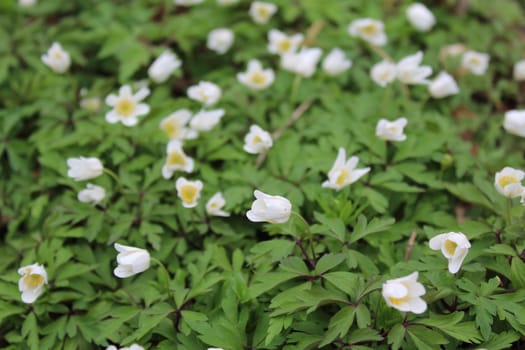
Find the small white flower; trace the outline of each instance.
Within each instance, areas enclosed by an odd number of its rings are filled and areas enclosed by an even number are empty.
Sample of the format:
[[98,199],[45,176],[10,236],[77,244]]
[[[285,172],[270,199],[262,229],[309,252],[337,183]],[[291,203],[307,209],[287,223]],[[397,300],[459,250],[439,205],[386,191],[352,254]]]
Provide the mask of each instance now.
[[463,54],[461,65],[473,74],[477,75],[481,75],[485,74],[486,70],[487,70],[490,58],[489,54],[473,51],[468,51]]
[[515,80],[520,81],[524,81],[525,79],[525,59],[517,62],[515,64],[513,68],[513,76]]
[[195,131],[202,132],[210,131],[214,127],[218,124],[225,113],[224,109],[217,109],[213,110],[202,110],[193,116],[190,122],[190,128]]
[[289,200],[284,197],[280,196],[269,195],[258,190],[254,190],[254,195],[256,199],[252,204],[251,208],[246,215],[249,220],[253,222],[265,222],[277,224],[284,223],[288,221],[291,214],[291,208],[292,206]]
[[410,55],[402,59],[397,65],[397,78],[404,84],[425,84],[429,81],[425,79],[432,74],[432,68],[429,66],[420,66],[421,62],[423,58],[423,53],[420,51],[413,55]]
[[512,198],[522,195],[523,190],[523,186],[520,184],[525,177],[525,172],[521,170],[516,169],[509,167],[504,167],[501,171],[496,173],[495,178],[495,186],[498,192],[507,197]]
[[185,6],[189,7],[200,3],[204,1],[202,0],[174,0],[175,5]]
[[406,140],[406,136],[403,132],[404,128],[407,124],[407,119],[403,117],[393,121],[389,121],[385,119],[380,119],[376,127],[376,136],[383,140],[392,141],[402,141]]
[[418,314],[423,313],[427,308],[426,302],[420,297],[426,293],[424,286],[421,283],[417,282],[418,276],[418,272],[415,272],[407,276],[396,279],[386,281],[382,287],[382,294],[388,306],[392,307],[404,312],[412,312]]
[[437,98],[442,98],[450,96],[459,93],[459,88],[456,82],[452,76],[446,72],[442,71],[434,80],[429,83],[428,90],[432,97]]
[[292,53],[296,51],[304,40],[304,35],[299,33],[294,34],[289,36],[282,32],[276,29],[273,29],[268,32],[268,51],[275,54],[282,55],[288,53]]
[[69,68],[71,64],[70,54],[64,50],[58,42],[54,42],[50,48],[48,49],[47,53],[41,56],[41,60],[54,71],[61,74],[66,72]]
[[277,6],[275,4],[266,2],[258,1],[253,1],[250,6],[249,13],[255,23],[260,24],[264,24],[268,22],[271,17],[275,14],[277,10]]
[[87,158],[83,157],[77,158],[70,158],[66,161],[69,168],[67,176],[72,178],[76,181],[81,181],[90,179],[95,178],[99,176],[103,173],[103,166],[101,162],[98,158],[92,157]]
[[254,90],[261,90],[266,88],[270,86],[273,82],[275,77],[274,72],[271,68],[263,69],[262,64],[257,60],[253,59],[248,62],[247,72],[243,73],[238,73],[237,76],[238,81],[244,85]]
[[213,30],[208,33],[207,42],[207,48],[218,53],[219,54],[223,54],[227,52],[233,44],[234,40],[234,32],[227,28],[219,28]]
[[341,147],[338,152],[338,155],[331,169],[328,173],[328,180],[322,183],[322,187],[332,188],[340,191],[342,188],[355,182],[370,171],[371,167],[356,169],[359,159],[357,156],[352,156],[346,162],[346,153],[345,149]]
[[144,347],[141,346],[135,343],[133,344],[128,347],[125,347],[119,349],[121,350],[145,350]]
[[109,106],[114,108],[107,112],[105,117],[107,122],[113,124],[119,122],[126,126],[135,126],[138,122],[138,117],[149,113],[150,109],[149,105],[144,103],[139,102],[150,94],[150,90],[146,87],[139,89],[139,91],[133,95],[130,85],[124,85],[119,90],[119,95],[112,94],[108,95],[105,102]]
[[92,111],[97,111],[100,109],[101,105],[101,99],[98,97],[85,97],[80,100],[79,104],[81,108]]
[[175,139],[179,140],[190,139],[196,138],[197,134],[195,131],[186,127],[193,114],[187,109],[180,109],[171,114],[163,119],[160,124],[160,128],[166,133],[171,140]]
[[386,60],[378,63],[373,66],[370,73],[371,78],[374,82],[382,87],[385,87],[395,79],[397,74],[397,68],[396,64]]
[[18,5],[22,7],[30,7],[34,6],[37,2],[37,0],[18,0]]
[[312,76],[315,72],[317,64],[322,54],[322,50],[319,48],[307,48],[303,47],[299,52],[286,53],[281,56],[281,64],[282,68],[289,71],[304,77],[308,77]]
[[104,350],[118,350],[118,348],[116,347],[117,346],[111,345],[105,348],[107,349]]
[[165,179],[168,179],[172,177],[174,172],[180,170],[189,173],[193,171],[194,165],[194,160],[190,157],[185,154],[182,148],[182,141],[174,139],[168,143],[167,148],[167,157],[166,162],[162,168],[162,174]]
[[183,177],[181,177],[176,180],[176,187],[178,196],[182,201],[182,205],[186,208],[192,208],[196,206],[203,186],[203,183],[199,180],[194,181],[190,181]]
[[206,350],[225,350],[222,348],[209,348]]
[[244,139],[245,143],[243,149],[247,152],[251,154],[257,154],[269,149],[273,146],[273,141],[271,135],[266,131],[261,128],[257,125],[252,125],[249,132]]
[[159,83],[165,82],[174,71],[181,66],[182,62],[175,54],[169,51],[164,51],[152,64],[148,70],[148,75],[154,82]]
[[518,136],[525,137],[525,110],[510,110],[505,113],[504,121],[503,126],[507,132]]
[[150,255],[147,250],[135,247],[127,246],[116,243],[115,242],[114,247],[119,253],[117,256],[117,260],[118,266],[114,270],[114,276],[121,278],[126,278],[142,272],[148,269],[150,265]]
[[406,11],[406,15],[409,21],[417,30],[425,32],[430,30],[435,24],[436,20],[433,14],[426,6],[421,3],[414,3],[408,7]]
[[222,92],[220,88],[215,84],[210,82],[204,81],[200,81],[198,85],[194,85],[189,87],[187,91],[188,97],[192,99],[202,103],[206,106],[210,106],[216,104],[219,100],[221,96]]
[[347,70],[352,66],[352,60],[348,59],[344,51],[339,48],[334,48],[325,58],[322,63],[322,67],[325,72],[329,75],[333,76],[338,75]]
[[348,27],[348,31],[351,36],[358,37],[368,42],[373,45],[380,46],[384,46],[387,42],[387,37],[384,31],[384,25],[382,21],[380,21],[368,18],[361,18],[353,21]]
[[230,216],[230,214],[222,210],[222,209],[226,203],[224,198],[221,192],[217,192],[210,198],[206,204],[206,212],[211,216],[217,216],[226,217]]
[[22,292],[21,298],[24,303],[32,303],[42,294],[43,290],[43,286],[48,283],[47,274],[43,266],[37,263],[25,266],[18,269],[18,274],[22,276],[18,283],[18,288],[20,292]]
[[78,193],[77,197],[80,202],[87,203],[91,203],[95,205],[97,204],[105,198],[106,193],[104,188],[100,186],[94,185],[90,183],[88,183],[86,187],[86,189],[82,190]]
[[463,233],[450,232],[446,233],[440,234],[429,240],[429,245],[432,250],[441,250],[442,254],[448,259],[448,269],[450,273],[454,273],[458,272],[471,246],[469,241]]
[[227,6],[235,4],[239,2],[239,0],[217,0],[217,4],[221,6]]

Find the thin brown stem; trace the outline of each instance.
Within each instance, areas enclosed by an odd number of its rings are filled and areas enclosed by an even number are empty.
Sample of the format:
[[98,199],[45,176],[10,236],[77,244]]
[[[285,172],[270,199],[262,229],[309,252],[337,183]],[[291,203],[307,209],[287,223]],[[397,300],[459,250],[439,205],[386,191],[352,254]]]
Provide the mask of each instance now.
[[317,268],[316,267],[316,263],[308,254],[303,244],[301,239],[296,239],[296,243],[298,247],[299,247],[309,266],[313,269]]
[[417,235],[417,232],[415,228],[414,230],[413,230],[408,242],[406,251],[404,259],[406,260],[404,261],[408,261],[410,258],[411,253],[414,246]]

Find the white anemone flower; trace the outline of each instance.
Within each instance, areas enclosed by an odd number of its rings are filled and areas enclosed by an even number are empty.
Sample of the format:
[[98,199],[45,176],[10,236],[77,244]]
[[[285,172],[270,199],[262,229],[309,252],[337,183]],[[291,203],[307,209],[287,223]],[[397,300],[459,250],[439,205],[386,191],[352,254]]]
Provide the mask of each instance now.
[[428,90],[433,98],[444,98],[459,93],[459,88],[456,82],[452,76],[443,70],[428,86]]
[[319,48],[307,48],[303,47],[300,51],[296,52],[283,54],[281,57],[281,67],[286,70],[302,76],[303,77],[310,77],[315,73],[317,64],[319,61],[323,51]]
[[113,271],[115,276],[121,278],[127,278],[144,271],[148,269],[150,265],[150,255],[147,250],[135,247],[122,245],[118,243],[114,243],[114,248],[118,251],[117,260],[118,265]]
[[508,133],[522,137],[525,137],[525,110],[510,110],[505,113],[503,127]]
[[150,109],[149,105],[145,103],[140,102],[149,95],[150,91],[148,88],[144,87],[140,89],[133,95],[130,85],[124,85],[119,90],[119,95],[111,94],[106,97],[106,104],[114,108],[106,113],[106,121],[112,124],[119,122],[128,127],[138,124],[138,117],[149,113]]
[[464,53],[461,62],[461,66],[469,71],[475,75],[481,75],[485,74],[489,64],[490,56],[487,54],[474,51],[471,50]]
[[382,294],[388,306],[395,308],[403,312],[411,312],[416,314],[420,314],[426,311],[427,305],[425,301],[421,298],[426,292],[424,286],[417,281],[418,277],[418,272],[414,272],[407,276],[396,279],[386,281],[382,287]]
[[275,78],[274,72],[271,68],[263,69],[261,62],[255,59],[251,59],[248,64],[247,71],[243,73],[238,73],[237,76],[238,81],[244,85],[254,90],[262,90],[268,88],[273,82]]
[[211,216],[229,217],[231,215],[230,214],[222,210],[226,203],[225,199],[221,192],[217,192],[209,199],[205,206],[207,214]]
[[190,157],[185,154],[182,148],[182,141],[174,139],[168,143],[167,148],[167,157],[166,162],[162,168],[162,174],[165,179],[170,179],[175,171],[183,171],[189,173],[193,171],[194,165],[194,160]]
[[404,132],[404,128],[408,122],[406,118],[402,117],[395,120],[391,121],[384,119],[380,119],[376,127],[376,136],[383,140],[390,141],[397,141],[397,142],[406,140],[406,135],[402,132]]
[[373,45],[378,46],[384,46],[387,42],[387,37],[384,31],[384,23],[381,21],[368,18],[362,18],[352,21],[348,28],[348,31],[351,36],[358,37],[364,40]]
[[69,68],[71,64],[71,61],[69,53],[63,49],[59,42],[54,42],[45,54],[41,56],[41,60],[55,72],[61,74],[66,72]]
[[281,55],[288,53],[293,53],[299,48],[302,43],[304,39],[304,34],[298,33],[292,35],[288,35],[276,29],[273,29],[268,32],[268,44],[267,48],[270,53]]
[[153,81],[157,83],[161,83],[165,82],[174,71],[182,65],[182,61],[177,57],[177,55],[169,51],[164,51],[152,64],[148,70],[148,75]]
[[525,59],[524,59],[515,63],[513,69],[513,78],[517,81],[525,81]]
[[344,51],[337,47],[332,49],[328,55],[324,59],[322,63],[322,68],[327,75],[335,76],[340,74],[344,72],[349,69],[352,65],[352,61],[347,57]]
[[267,23],[270,19],[277,11],[277,6],[273,3],[258,1],[253,1],[250,6],[249,13],[255,23],[259,24],[263,24]]
[[191,118],[193,114],[187,109],[181,109],[172,113],[163,119],[160,124],[160,128],[164,131],[171,140],[175,139],[180,140],[189,139],[193,139],[197,137],[197,133],[193,130],[187,127],[187,125]]
[[99,158],[93,157],[80,157],[78,158],[71,158],[67,159],[67,164],[69,168],[67,173],[68,177],[72,178],[76,181],[81,181],[90,179],[95,178],[99,176],[103,173],[104,168]]
[[225,109],[216,109],[214,110],[202,110],[195,114],[191,120],[189,124],[190,128],[196,132],[204,132],[209,131],[215,127],[218,124],[225,113]]
[[230,49],[234,42],[235,37],[233,31],[227,28],[218,28],[209,32],[207,38],[207,48],[219,54],[224,54]]
[[273,141],[271,135],[266,131],[261,128],[257,125],[252,125],[249,132],[244,139],[245,143],[243,149],[247,152],[251,154],[257,154],[267,150],[273,146]]
[[346,153],[345,149],[341,147],[338,152],[338,155],[331,169],[328,173],[328,180],[322,183],[322,187],[332,188],[340,191],[342,188],[355,182],[360,178],[368,173],[371,169],[370,167],[358,169],[356,168],[359,161],[358,156],[353,156],[346,160]]
[[386,87],[390,83],[395,80],[397,73],[397,65],[389,61],[384,60],[374,65],[371,70],[370,75],[374,82],[382,87]]
[[81,190],[78,194],[77,197],[80,202],[86,203],[90,203],[94,205],[98,204],[100,202],[105,198],[106,192],[104,188],[100,186],[89,183],[86,185],[86,189]]
[[429,245],[432,250],[441,250],[442,254],[448,259],[448,269],[450,273],[454,273],[458,272],[466,256],[471,245],[467,237],[461,232],[451,232],[440,234],[429,240]]
[[415,54],[407,56],[397,63],[397,78],[404,84],[426,84],[429,82],[426,78],[432,74],[432,68],[429,66],[420,66],[421,62],[423,58],[423,53],[420,51]]
[[284,223],[288,221],[291,214],[291,210],[292,206],[290,201],[285,197],[273,195],[269,195],[259,190],[255,190],[254,195],[256,199],[252,204],[251,208],[246,215],[249,220],[253,222],[265,222],[277,224]]
[[510,198],[521,196],[524,190],[524,189],[521,183],[525,177],[525,172],[521,170],[510,167],[505,167],[499,172],[495,173],[495,189],[503,195]]
[[406,15],[409,21],[412,25],[414,27],[418,30],[424,32],[428,31],[436,24],[436,20],[433,14],[424,4],[420,3],[414,3],[408,7],[406,11]]
[[197,202],[200,197],[200,194],[203,187],[202,181],[198,180],[194,181],[190,181],[183,177],[179,177],[176,181],[175,185],[177,190],[178,197],[182,200],[183,207],[188,208],[192,208],[197,206]]
[[210,106],[216,104],[219,100],[221,98],[222,92],[219,86],[211,82],[205,81],[201,81],[196,85],[190,86],[187,90],[187,94],[189,98],[201,102],[205,106]]
[[43,290],[43,286],[48,283],[47,276],[45,269],[41,264],[36,263],[34,264],[25,266],[18,269],[18,274],[22,276],[19,281],[18,284],[19,291],[22,292],[21,297],[22,301],[29,304],[35,302],[38,297],[42,294]]

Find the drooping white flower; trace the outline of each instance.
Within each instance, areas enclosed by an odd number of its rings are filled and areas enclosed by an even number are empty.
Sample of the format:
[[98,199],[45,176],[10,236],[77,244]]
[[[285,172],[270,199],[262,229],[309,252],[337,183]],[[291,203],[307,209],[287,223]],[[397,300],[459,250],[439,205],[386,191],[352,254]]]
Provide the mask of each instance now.
[[418,272],[414,272],[407,276],[396,279],[386,281],[382,287],[382,294],[388,306],[392,307],[404,312],[412,312],[416,314],[420,314],[427,310],[427,303],[421,298],[426,292],[424,287],[421,283],[417,282],[418,276]]
[[203,0],[174,0],[175,5],[185,6],[189,7],[203,2]]
[[525,79],[525,59],[524,59],[515,63],[514,67],[513,68],[513,76],[515,80],[520,81],[524,81]]
[[358,169],[356,167],[359,161],[358,156],[352,156],[346,162],[346,153],[345,149],[341,147],[338,152],[338,155],[331,169],[328,173],[328,180],[322,183],[322,187],[332,188],[340,191],[342,188],[355,182],[370,171],[370,167]]
[[22,291],[21,298],[24,303],[32,303],[42,294],[43,290],[43,286],[48,283],[47,276],[45,269],[41,264],[36,263],[34,264],[25,266],[18,269],[18,274],[22,276],[18,283],[18,288],[21,293]]
[[469,71],[475,75],[481,75],[485,74],[486,70],[487,70],[490,58],[489,54],[473,51],[468,51],[463,54],[461,66]]
[[18,5],[21,7],[30,7],[34,6],[37,2],[37,0],[18,0]]
[[217,192],[210,198],[206,204],[206,211],[208,215],[213,216],[217,216],[226,217],[230,216],[230,214],[222,210],[222,209],[226,203],[224,198],[221,192]]
[[249,13],[255,23],[260,24],[264,24],[268,22],[271,17],[275,14],[277,10],[277,6],[273,3],[258,1],[253,1],[250,6]]
[[284,69],[304,77],[308,77],[312,76],[315,72],[317,64],[322,54],[322,50],[319,48],[307,48],[303,47],[300,51],[291,53],[286,53],[281,56],[281,67]]
[[404,84],[425,84],[429,81],[425,79],[432,74],[432,68],[429,66],[420,66],[421,62],[423,58],[423,53],[420,51],[415,54],[408,56],[399,61],[396,68],[397,72],[397,78]]
[[430,30],[435,24],[436,20],[433,14],[424,4],[420,3],[414,3],[408,7],[406,11],[406,15],[409,21],[417,30],[425,32]]
[[199,132],[204,132],[209,131],[218,124],[225,113],[224,109],[217,109],[213,110],[202,110],[195,114],[191,120],[189,125],[192,130]]
[[518,136],[525,137],[525,110],[508,110],[505,114],[503,126],[507,132]]
[[428,90],[432,97],[437,98],[442,98],[450,96],[459,93],[459,88],[456,82],[452,76],[443,70],[428,86]]
[[402,117],[395,120],[391,121],[384,119],[380,119],[376,127],[376,136],[383,140],[392,141],[402,141],[406,140],[406,135],[402,132],[404,132],[404,128],[408,122],[406,118]]
[[170,139],[175,139],[179,140],[190,139],[196,138],[197,134],[194,130],[186,127],[188,123],[192,116],[192,113],[187,109],[180,109],[171,114],[163,119],[160,124],[160,128],[167,134]]
[[450,232],[446,233],[440,234],[429,240],[429,245],[432,250],[441,250],[442,254],[448,259],[448,269],[450,273],[454,273],[458,272],[471,246],[467,237],[462,232]]
[[253,222],[265,222],[277,224],[284,223],[288,221],[291,214],[291,208],[292,206],[289,200],[282,196],[270,195],[258,190],[254,190],[254,195],[256,199],[252,204],[251,208],[246,215],[249,220]]
[[142,272],[148,269],[150,265],[150,255],[147,250],[135,247],[122,245],[118,243],[114,243],[114,247],[119,253],[116,258],[118,265],[113,271],[115,276],[121,278],[126,278]]
[[384,46],[387,42],[387,37],[384,31],[384,23],[381,21],[368,18],[362,18],[352,21],[348,28],[348,31],[351,36],[358,37],[364,40],[373,45],[380,46]]
[[212,30],[208,33],[207,40],[207,48],[218,53],[219,54],[223,54],[227,52],[233,44],[235,37],[233,31],[227,28],[220,28]]
[[107,122],[113,124],[119,122],[126,126],[135,126],[138,122],[138,117],[149,113],[150,109],[149,105],[144,103],[139,103],[150,94],[150,90],[148,88],[144,87],[140,89],[133,95],[130,85],[123,85],[119,90],[119,95],[112,94],[108,95],[105,102],[109,106],[114,108],[107,112],[105,117]]
[[77,158],[70,158],[66,161],[69,168],[67,175],[72,178],[76,181],[81,181],[90,179],[95,178],[99,176],[103,173],[103,166],[101,162],[98,158],[92,157],[87,158],[83,157]]
[[512,198],[517,197],[521,195],[524,189],[521,183],[525,176],[525,172],[521,170],[510,167],[505,167],[499,172],[495,173],[495,186],[498,192],[507,197]]
[[222,92],[220,88],[215,84],[211,82],[204,81],[200,81],[198,85],[194,85],[189,87],[187,91],[187,94],[189,98],[197,101],[201,103],[206,106],[210,106],[216,104],[219,100],[221,96]]
[[176,180],[176,187],[178,196],[182,201],[182,205],[186,208],[192,208],[196,206],[203,186],[203,183],[199,180],[194,181],[190,181],[183,177],[181,177]]
[[166,162],[162,168],[162,174],[165,179],[168,179],[172,177],[174,172],[180,170],[189,173],[193,171],[194,165],[194,160],[190,157],[185,154],[182,148],[182,141],[174,139],[168,143],[167,148],[167,157]]
[[41,60],[54,71],[57,73],[65,73],[69,68],[71,64],[71,61],[69,53],[63,49],[59,42],[54,42],[45,54],[41,56]]
[[332,49],[328,55],[324,59],[322,63],[322,69],[329,75],[334,76],[338,75],[347,70],[352,66],[352,60],[348,59],[344,51],[337,47]]
[[289,36],[282,32],[276,29],[273,29],[268,32],[268,51],[275,54],[282,55],[288,53],[292,53],[296,51],[304,40],[304,35],[300,33],[297,33]]
[[244,139],[245,143],[243,149],[247,152],[251,154],[257,154],[266,150],[267,150],[273,146],[273,141],[271,135],[266,131],[261,128],[257,125],[252,125],[249,132]]
[[82,190],[78,193],[77,197],[80,202],[87,203],[91,203],[94,205],[98,204],[101,201],[105,198],[106,193],[104,188],[100,186],[94,185],[90,183],[88,183],[86,187],[86,189]]
[[385,87],[396,78],[397,72],[397,65],[389,61],[384,60],[374,65],[371,70],[370,75],[374,82],[382,87]]
[[164,51],[152,64],[148,70],[148,75],[153,81],[157,83],[161,83],[165,82],[174,71],[181,66],[182,62],[174,53],[169,51]]
[[255,59],[251,59],[248,64],[247,71],[243,73],[238,73],[237,76],[238,81],[244,85],[254,90],[260,90],[265,89],[270,86],[273,82],[275,77],[274,72],[271,68],[263,69],[261,62]]

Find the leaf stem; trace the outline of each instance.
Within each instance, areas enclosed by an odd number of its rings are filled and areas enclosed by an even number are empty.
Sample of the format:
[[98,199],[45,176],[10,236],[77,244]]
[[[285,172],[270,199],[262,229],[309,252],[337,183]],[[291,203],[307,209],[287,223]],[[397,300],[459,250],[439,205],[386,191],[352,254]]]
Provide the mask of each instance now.
[[121,182],[119,178],[112,170],[105,168],[103,168],[103,172],[107,174],[111,177],[112,177],[120,186]]
[[170,286],[170,277],[169,272],[163,263],[159,260],[155,258],[151,257],[150,256],[150,260],[158,265],[163,274],[166,281],[166,283],[165,287],[167,291],[170,304],[172,304],[174,300],[172,292]]

